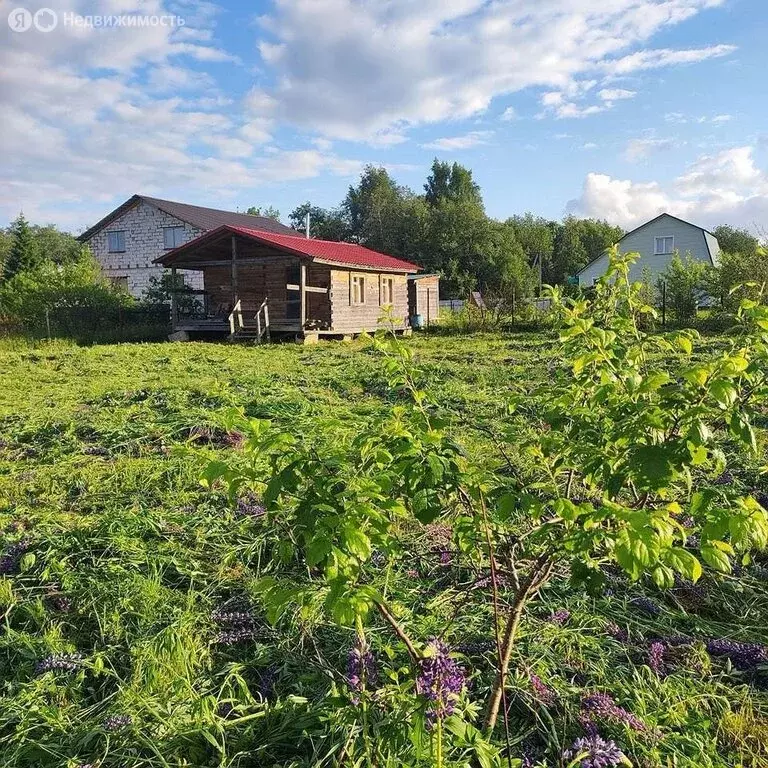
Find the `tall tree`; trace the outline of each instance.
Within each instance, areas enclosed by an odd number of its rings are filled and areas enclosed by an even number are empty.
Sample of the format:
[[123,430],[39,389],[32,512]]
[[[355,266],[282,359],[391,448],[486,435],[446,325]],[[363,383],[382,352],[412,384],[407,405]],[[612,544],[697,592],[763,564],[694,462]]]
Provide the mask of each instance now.
[[21,213],[12,223],[10,229],[12,240],[11,247],[4,266],[3,279],[8,280],[19,273],[28,270],[39,264],[38,252],[35,246],[32,230],[24,215]]
[[436,205],[441,200],[446,199],[471,202],[483,207],[483,202],[479,185],[474,182],[472,176],[472,171],[455,162],[451,165],[435,158],[432,165],[431,172],[424,186],[426,202],[430,205]]
[[576,218],[568,217],[558,228],[554,238],[552,262],[550,269],[545,271],[544,279],[547,283],[554,284],[564,283],[569,276],[573,275],[580,269],[588,263],[587,253],[580,236],[580,222]]
[[279,221],[280,219],[280,211],[272,206],[267,206],[263,208],[255,206],[250,206],[246,211],[247,214],[257,216],[273,219]]
[[289,222],[291,227],[301,232],[305,232],[307,212],[310,216],[310,235],[315,238],[327,240],[341,241],[348,240],[350,236],[350,228],[341,209],[326,209],[306,203],[296,207],[289,215]]
[[713,234],[717,239],[721,248],[724,252],[732,254],[753,255],[757,250],[759,246],[759,240],[747,230],[733,227],[728,225],[720,225],[713,230]]
[[582,219],[577,222],[579,235],[586,254],[586,262],[579,267],[579,269],[600,256],[604,251],[617,243],[625,233],[621,227],[611,225],[604,220]]

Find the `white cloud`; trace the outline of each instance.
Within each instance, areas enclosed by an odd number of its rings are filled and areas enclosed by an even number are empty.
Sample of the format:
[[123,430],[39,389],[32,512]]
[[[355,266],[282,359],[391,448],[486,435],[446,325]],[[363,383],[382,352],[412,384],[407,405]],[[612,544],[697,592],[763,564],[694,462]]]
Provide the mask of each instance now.
[[637,92],[631,90],[619,88],[612,88],[608,89],[599,90],[597,95],[604,101],[609,102],[634,98]]
[[598,144],[593,142],[587,142],[583,144],[582,144],[580,148],[585,151],[588,151],[593,150],[598,148]]
[[510,106],[505,109],[500,118],[503,121],[513,121],[517,119],[517,115],[516,110]]
[[563,96],[562,104],[544,106],[558,117],[580,117],[596,114],[626,94],[589,106],[578,105],[584,81],[595,85],[597,79],[727,55],[735,48],[726,44],[690,50],[648,49],[644,46],[655,33],[720,4],[721,0],[553,0],[542,2],[487,2],[483,0],[392,0],[386,3],[351,0],[281,0],[270,15],[259,20],[272,39],[260,42],[261,57],[275,75],[280,118],[290,123],[335,138],[361,140],[389,128],[471,117],[486,110],[494,98],[535,86]]
[[674,140],[648,137],[633,138],[628,141],[627,146],[624,153],[624,157],[631,162],[635,162],[646,159],[656,152],[673,148],[677,145]]
[[713,227],[720,223],[725,223],[752,228],[763,224],[768,216],[768,171],[755,165],[752,147],[744,146],[702,156],[669,183],[663,184],[658,182],[642,183],[613,178],[605,174],[591,173],[586,176],[580,197],[568,203],[568,211],[578,215],[604,218],[613,223],[629,229],[665,211],[704,226]]
[[433,149],[443,151],[454,151],[471,148],[478,145],[487,144],[489,139],[494,133],[490,131],[474,131],[463,135],[439,138],[430,142],[419,145],[426,149]]
[[735,116],[728,114],[719,114],[711,118],[711,122],[716,123],[720,123],[729,122],[733,120]]

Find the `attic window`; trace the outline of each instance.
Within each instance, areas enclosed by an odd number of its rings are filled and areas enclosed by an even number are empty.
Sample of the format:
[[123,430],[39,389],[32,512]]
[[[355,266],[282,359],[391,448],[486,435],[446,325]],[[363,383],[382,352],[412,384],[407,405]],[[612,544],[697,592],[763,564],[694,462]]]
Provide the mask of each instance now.
[[674,253],[674,236],[655,237],[655,244],[654,255],[666,255]]
[[182,245],[184,240],[184,226],[175,226],[171,227],[163,227],[164,247],[166,249],[171,249]]
[[125,231],[113,231],[107,233],[108,247],[108,252],[112,253],[121,252],[125,252]]

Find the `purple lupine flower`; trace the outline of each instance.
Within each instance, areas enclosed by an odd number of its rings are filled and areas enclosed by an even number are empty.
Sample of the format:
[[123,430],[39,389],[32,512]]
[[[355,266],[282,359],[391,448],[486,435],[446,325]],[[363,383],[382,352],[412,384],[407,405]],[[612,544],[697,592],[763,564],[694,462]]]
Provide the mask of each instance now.
[[568,622],[571,616],[571,614],[568,610],[564,609],[559,609],[550,615],[547,621],[557,625],[562,626]]
[[223,645],[231,645],[255,639],[258,635],[258,623],[248,603],[240,602],[231,606],[215,609],[211,614],[211,620],[220,626],[220,630],[214,638],[215,643]]
[[660,615],[662,612],[661,608],[654,602],[646,597],[642,596],[640,597],[636,597],[630,600],[630,605],[639,610],[649,615],[656,616]]
[[237,629],[225,629],[216,634],[214,638],[214,643],[221,645],[232,645],[256,639],[257,633],[254,627],[245,627]]
[[585,695],[582,699],[581,706],[581,720],[582,724],[590,735],[596,734],[596,727],[594,723],[594,718],[611,722],[620,722],[637,731],[644,731],[648,728],[639,718],[616,703],[610,694],[597,692]]
[[743,643],[726,639],[712,639],[706,642],[706,649],[710,655],[723,656],[729,659],[736,668],[743,670],[753,670],[759,665],[768,664],[768,646],[755,643]]
[[536,675],[531,673],[529,677],[534,696],[539,703],[546,707],[552,706],[557,699],[557,694],[553,689],[549,687]]
[[655,641],[650,644],[648,655],[648,665],[659,677],[664,676],[666,671],[664,656],[666,648],[663,642]]
[[419,671],[416,681],[416,691],[428,701],[427,720],[429,726],[453,713],[456,700],[465,686],[465,672],[455,659],[451,658],[448,646],[440,639],[434,638],[428,643],[425,657],[419,660]]
[[459,653],[470,656],[476,656],[492,650],[496,650],[496,642],[493,640],[484,639],[471,641],[459,645],[456,649]]
[[378,682],[378,670],[375,658],[363,638],[358,638],[355,644],[349,651],[347,661],[347,673],[346,677],[347,683],[353,694],[353,701],[359,701],[359,695],[365,688],[375,688]]
[[605,630],[608,635],[619,642],[626,643],[628,640],[628,634],[627,630],[621,627],[612,620],[605,625]]
[[235,449],[241,449],[245,442],[245,437],[242,433],[235,431],[227,433],[224,439],[225,446]]
[[274,694],[278,676],[278,667],[271,665],[263,669],[259,674],[258,690],[263,699],[270,699]]
[[80,668],[83,658],[82,654],[78,653],[60,654],[51,655],[40,661],[35,668],[35,674],[38,676],[50,671],[58,671],[70,673],[77,671]]
[[597,734],[576,739],[567,751],[563,752],[563,758],[568,761],[573,761],[580,755],[585,755],[579,762],[580,768],[613,768],[623,761],[624,755],[614,742],[603,738]]
[[237,506],[234,512],[236,518],[240,518],[261,519],[266,513],[266,509],[259,498],[252,494],[249,494],[238,499]]
[[22,538],[17,542],[7,547],[0,558],[0,575],[14,573],[17,569],[23,555],[27,552],[31,545],[31,541],[26,538]]
[[764,509],[768,510],[768,494],[761,493],[756,496],[757,501]]
[[109,716],[103,720],[101,724],[103,729],[108,732],[113,733],[121,730],[130,726],[133,721],[131,715],[121,714]]
[[734,481],[734,475],[729,471],[725,469],[714,481],[714,485],[732,485]]

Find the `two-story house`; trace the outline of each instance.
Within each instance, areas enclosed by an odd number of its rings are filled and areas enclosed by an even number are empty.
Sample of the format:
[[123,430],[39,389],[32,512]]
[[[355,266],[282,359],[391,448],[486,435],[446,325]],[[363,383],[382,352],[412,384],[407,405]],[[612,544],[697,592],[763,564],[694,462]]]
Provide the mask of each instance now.
[[[141,297],[150,285],[150,278],[162,276],[164,267],[154,262],[165,253],[209,231],[224,225],[245,227],[273,233],[295,235],[295,231],[271,218],[214,209],[138,195],[133,196],[77,238],[88,245],[106,277],[115,284],[123,286],[135,297]],[[201,273],[180,271],[188,285],[195,289],[203,289]]]
[[[626,234],[617,242],[621,253],[637,252],[641,256],[633,265],[630,272],[630,280],[641,281],[647,274],[653,282],[665,271],[676,253],[682,257],[688,254],[694,259],[713,266],[717,266],[720,247],[716,237],[705,229],[666,213],[665,212]],[[580,285],[586,287],[592,286],[606,272],[608,265],[608,253],[603,253],[580,271],[577,275]]]

